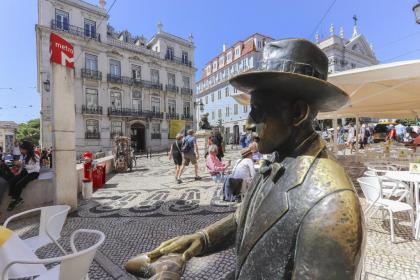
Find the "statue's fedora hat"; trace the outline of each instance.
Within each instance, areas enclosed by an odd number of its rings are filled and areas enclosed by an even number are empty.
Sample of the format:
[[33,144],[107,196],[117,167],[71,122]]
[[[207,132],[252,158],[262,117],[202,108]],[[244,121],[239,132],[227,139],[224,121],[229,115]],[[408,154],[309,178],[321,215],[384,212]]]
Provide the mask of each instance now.
[[328,58],[320,48],[308,40],[302,39],[283,39],[267,43],[264,48],[263,58],[260,62],[257,70],[238,75],[230,79],[230,83],[236,88],[244,93],[253,94],[263,94],[268,92],[272,92],[290,100],[302,99],[313,105],[321,112],[335,111],[347,103],[349,97],[344,91],[327,81],[328,65]]

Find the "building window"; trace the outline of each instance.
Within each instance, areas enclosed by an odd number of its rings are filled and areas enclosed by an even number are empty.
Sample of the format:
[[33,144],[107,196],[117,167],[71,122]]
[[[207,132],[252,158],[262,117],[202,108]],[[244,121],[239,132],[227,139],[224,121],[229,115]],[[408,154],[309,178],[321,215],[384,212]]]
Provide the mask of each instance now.
[[218,109],[218,117],[219,119],[222,118],[222,110],[220,109]]
[[226,107],[225,110],[226,108],[226,110],[225,114],[227,118],[230,114],[230,107]]
[[184,64],[189,64],[188,56],[188,52],[184,51],[182,51],[182,57],[181,57],[183,65]]
[[224,64],[225,59],[224,56],[221,56],[219,59],[219,65],[221,68]]
[[234,104],[234,115],[237,115],[238,113],[238,104]]
[[262,48],[262,42],[258,40],[257,42],[257,46],[259,49]]
[[120,77],[121,75],[121,65],[120,61],[114,60],[115,59],[110,59],[110,72],[111,76],[116,77]]
[[111,92],[111,107],[114,109],[121,109],[122,105],[122,103],[121,92]]
[[241,46],[237,46],[236,48],[235,46],[235,56],[234,54],[235,59],[239,57],[240,55],[240,50]]
[[167,76],[168,80],[168,84],[174,86],[175,86],[175,74],[171,73],[168,73]]
[[212,93],[211,96],[211,101],[214,102],[214,93]]
[[206,95],[205,98],[205,104],[208,104],[208,95]]
[[212,111],[212,120],[216,119],[215,118],[215,113],[216,112]]
[[152,111],[156,113],[156,112],[160,112],[160,98],[158,97],[151,97],[151,105]]
[[167,47],[166,54],[165,58],[171,60],[175,59],[174,58],[174,48],[172,47]]
[[225,89],[225,97],[228,97],[229,95],[229,87],[228,85]]
[[112,121],[111,124],[111,134],[112,138],[116,136],[121,136],[123,135],[122,128],[122,122],[118,121]]
[[66,12],[58,9],[56,9],[55,12],[56,27],[60,29],[67,30],[68,32],[69,28],[69,13]]
[[160,123],[152,123],[152,133],[155,134],[159,134],[160,132]]
[[94,108],[98,106],[98,93],[97,89],[94,89],[86,88],[86,92],[85,90],[86,96],[86,106],[89,108]]
[[232,60],[232,52],[231,51],[227,53],[227,56],[226,63],[230,63]]
[[138,110],[141,111],[142,109],[142,96],[140,91],[133,91],[132,96],[132,107],[134,110]]
[[237,93],[237,90],[234,86],[233,91],[235,93]]
[[155,69],[151,69],[150,71],[151,75],[151,82],[157,84],[159,83],[159,71]]
[[132,65],[132,78],[137,81],[140,81],[141,79],[141,66],[136,65]]
[[174,99],[168,99],[168,113],[171,115],[175,115],[176,113],[176,100]]
[[248,111],[248,106],[247,105],[243,105],[243,113],[247,113]]
[[190,88],[190,77],[186,76],[183,76],[183,87],[186,88]]
[[94,138],[96,136],[100,137],[99,136],[99,122],[98,120],[94,120],[90,119],[91,120],[86,120],[86,130],[87,134],[91,136],[92,137],[87,136],[90,138]]
[[185,116],[189,117],[190,115],[190,102],[184,101],[183,107],[183,111],[184,115]]
[[84,28],[85,36],[91,38],[96,38],[96,22],[91,20],[85,19],[84,22]]
[[221,97],[221,90],[218,90],[218,98],[220,101]]
[[86,53],[85,56],[85,68],[92,71],[97,71],[98,67],[98,59],[96,55],[94,55]]

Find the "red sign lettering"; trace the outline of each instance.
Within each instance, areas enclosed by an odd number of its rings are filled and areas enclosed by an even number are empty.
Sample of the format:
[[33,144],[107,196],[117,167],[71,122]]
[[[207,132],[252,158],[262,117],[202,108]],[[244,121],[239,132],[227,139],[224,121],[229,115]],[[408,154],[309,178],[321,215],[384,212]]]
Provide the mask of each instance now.
[[60,64],[69,68],[74,68],[74,49],[72,45],[64,39],[57,35],[53,33],[51,33],[50,38],[50,57],[51,61],[55,63]]

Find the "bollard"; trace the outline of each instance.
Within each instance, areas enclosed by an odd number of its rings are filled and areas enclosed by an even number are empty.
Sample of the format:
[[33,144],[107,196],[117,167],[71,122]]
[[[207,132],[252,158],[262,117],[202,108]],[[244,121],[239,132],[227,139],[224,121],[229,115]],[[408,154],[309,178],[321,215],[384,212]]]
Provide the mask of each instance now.
[[85,152],[83,155],[84,162],[83,167],[84,169],[82,185],[82,195],[84,199],[90,199],[92,196],[93,191],[92,172],[94,167],[93,158],[93,154],[90,152]]
[[83,180],[82,187],[82,195],[84,199],[90,199],[92,198],[93,188],[93,183],[94,182],[90,181]]

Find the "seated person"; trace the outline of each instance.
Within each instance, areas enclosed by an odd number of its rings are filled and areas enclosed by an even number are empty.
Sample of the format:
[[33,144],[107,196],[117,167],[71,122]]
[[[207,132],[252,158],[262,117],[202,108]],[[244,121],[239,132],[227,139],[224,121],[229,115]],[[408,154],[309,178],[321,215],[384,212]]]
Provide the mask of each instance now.
[[[9,187],[8,180],[12,178],[13,176],[9,168],[4,162],[5,161],[0,161],[0,204],[1,206],[2,199],[4,194]],[[0,211],[0,219],[2,215],[2,214]]]
[[260,139],[257,135],[253,135],[253,140],[250,146],[252,150],[252,159],[255,163],[256,162],[262,159],[262,155],[259,151],[258,146],[258,142],[259,144]]
[[12,201],[11,201],[7,210],[10,211],[14,210],[17,206],[23,203],[23,199],[21,197],[22,190],[24,189],[29,182],[38,178],[40,169],[39,158],[35,153],[33,146],[29,141],[23,141],[20,147],[20,150],[23,156],[22,163],[22,167],[20,173],[12,178],[9,182],[10,186],[10,194],[12,197]]
[[253,155],[252,148],[248,147],[249,148],[245,148],[240,151],[241,155],[242,158],[238,160],[232,170],[232,172],[231,177],[237,179],[242,179],[243,181],[243,186],[242,191],[246,191],[248,188],[255,174],[254,163],[252,159]]
[[218,152],[218,147],[213,144],[209,146],[208,151],[208,155],[206,159],[206,165],[207,169],[212,177],[213,181],[220,182],[223,178],[223,174],[230,165],[230,161],[229,160],[228,164],[224,164],[219,160],[217,156]]
[[21,164],[20,160],[14,160],[13,163],[12,168],[11,166],[10,171],[14,174],[12,175],[16,176],[20,173],[21,169]]

